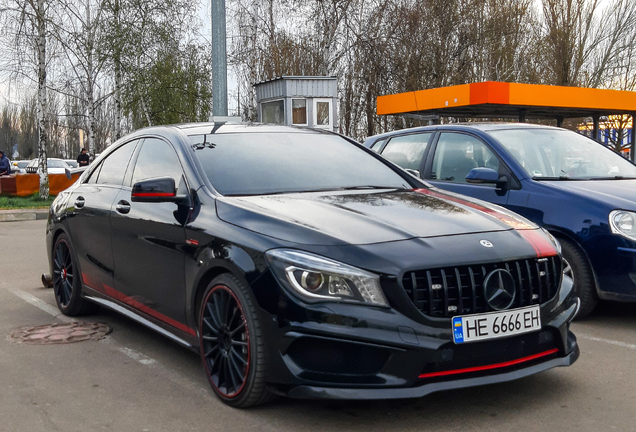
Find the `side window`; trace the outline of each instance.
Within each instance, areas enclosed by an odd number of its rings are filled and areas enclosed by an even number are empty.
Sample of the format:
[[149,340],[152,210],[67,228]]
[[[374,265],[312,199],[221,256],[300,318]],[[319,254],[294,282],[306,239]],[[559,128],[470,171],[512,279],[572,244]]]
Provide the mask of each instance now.
[[90,175],[90,176],[85,182],[85,183],[90,184],[96,184],[100,173],[101,167],[102,169],[102,165],[100,162],[100,165],[96,167]]
[[370,149],[376,152],[377,153],[385,142],[387,140],[385,139],[381,139],[379,140],[378,140],[371,145]]
[[478,167],[487,167],[499,172],[499,160],[495,155],[483,142],[476,138],[469,135],[457,133],[441,133],[435,152],[431,175],[431,179],[446,181],[457,183],[466,183],[465,177],[471,169]]
[[95,183],[102,184],[121,185],[132,155],[138,141],[134,140],[123,145],[110,154],[101,164],[89,179],[88,183],[92,183],[92,179],[97,173],[98,175]]
[[420,164],[432,133],[422,133],[399,136],[395,137],[390,140],[382,152],[382,156],[401,167],[407,169],[419,170]]
[[139,181],[146,179],[162,177],[171,177],[175,179],[176,185],[179,185],[183,172],[178,158],[172,146],[166,142],[162,140],[154,138],[147,138],[143,143],[136,162],[132,180],[133,184]]

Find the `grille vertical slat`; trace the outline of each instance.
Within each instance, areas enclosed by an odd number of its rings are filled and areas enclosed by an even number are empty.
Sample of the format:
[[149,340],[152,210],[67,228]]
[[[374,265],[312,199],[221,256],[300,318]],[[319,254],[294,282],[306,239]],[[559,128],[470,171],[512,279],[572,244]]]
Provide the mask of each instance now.
[[517,275],[517,280],[520,291],[520,305],[523,306],[529,303],[526,298],[526,291],[523,285],[523,283],[521,269],[519,262],[515,262],[515,266]]
[[443,288],[444,296],[444,308],[443,315],[445,315],[448,313],[449,299],[448,286],[447,282],[446,273],[444,269],[441,269],[442,284]]
[[463,294],[461,276],[458,268],[455,268],[455,274],[457,282],[458,296],[458,312],[462,314],[464,310],[463,305]]
[[543,303],[551,299],[556,295],[562,277],[560,257],[554,256],[543,260],[531,259],[481,265],[419,270],[409,272],[405,274],[402,283],[405,290],[417,308],[426,315],[434,317],[450,317],[455,315],[485,312],[491,310],[486,301],[483,294],[483,285],[486,275],[496,269],[506,269],[513,277],[516,283],[517,297],[512,307],[520,307]]
[[474,277],[474,273],[471,267],[468,267],[468,270],[471,284],[472,302],[473,311],[477,309],[477,296],[475,279]]
[[432,279],[431,272],[427,270],[426,274],[428,283],[429,303],[429,312],[431,316],[434,316],[434,299],[432,285]]
[[537,283],[538,287],[539,303],[542,303],[543,299],[543,284],[542,280],[540,267],[540,263],[537,261],[535,265],[537,273]]

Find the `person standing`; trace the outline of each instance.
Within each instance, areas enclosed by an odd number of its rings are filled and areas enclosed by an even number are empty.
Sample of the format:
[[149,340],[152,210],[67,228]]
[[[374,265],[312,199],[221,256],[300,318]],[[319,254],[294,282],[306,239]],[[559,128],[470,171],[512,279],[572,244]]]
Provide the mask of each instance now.
[[87,152],[86,148],[82,148],[80,153],[77,158],[77,161],[79,165],[79,167],[84,167],[89,165],[90,161],[89,155]]
[[0,176],[6,175],[10,175],[11,173],[11,165],[10,161],[5,154],[4,151],[0,150]]

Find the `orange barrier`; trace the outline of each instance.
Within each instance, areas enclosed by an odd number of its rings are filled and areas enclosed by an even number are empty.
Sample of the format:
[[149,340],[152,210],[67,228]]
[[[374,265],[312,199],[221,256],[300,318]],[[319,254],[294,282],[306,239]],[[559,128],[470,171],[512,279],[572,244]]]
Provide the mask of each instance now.
[[[39,174],[16,174],[14,175],[0,177],[0,194],[7,195],[28,196],[33,194],[39,192]],[[49,194],[56,195],[69,187],[79,178],[80,173],[72,174],[72,180],[68,179],[65,174],[49,174]]]

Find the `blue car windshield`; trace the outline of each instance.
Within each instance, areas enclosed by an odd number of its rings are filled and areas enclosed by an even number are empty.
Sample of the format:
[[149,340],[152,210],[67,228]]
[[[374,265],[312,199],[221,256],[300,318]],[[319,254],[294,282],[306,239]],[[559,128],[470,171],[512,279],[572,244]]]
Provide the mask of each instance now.
[[333,190],[385,188],[398,189],[412,188],[407,181],[381,161],[339,136],[320,133],[287,132],[279,133],[227,133],[189,136],[195,153],[211,183],[218,192],[224,195],[256,195]]
[[584,136],[572,131],[536,128],[512,129],[491,131],[488,133],[499,141],[533,179],[585,180],[636,178],[636,166],[610,149]]

